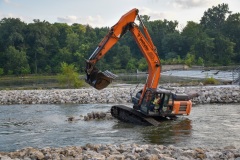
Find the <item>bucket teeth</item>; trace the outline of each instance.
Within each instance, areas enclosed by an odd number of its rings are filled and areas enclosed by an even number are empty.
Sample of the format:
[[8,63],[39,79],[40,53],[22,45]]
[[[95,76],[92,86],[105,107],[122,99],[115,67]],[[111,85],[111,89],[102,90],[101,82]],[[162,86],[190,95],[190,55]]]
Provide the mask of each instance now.
[[107,77],[111,78],[112,80],[117,78],[117,75],[114,74],[107,70],[102,73]]

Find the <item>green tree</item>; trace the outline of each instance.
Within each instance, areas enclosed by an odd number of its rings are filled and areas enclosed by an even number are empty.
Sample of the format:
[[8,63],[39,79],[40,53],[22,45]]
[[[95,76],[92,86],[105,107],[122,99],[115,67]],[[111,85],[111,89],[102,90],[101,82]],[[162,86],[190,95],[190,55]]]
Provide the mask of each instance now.
[[195,58],[194,54],[188,53],[185,58],[185,64],[189,66],[193,66],[191,65],[195,64]]
[[197,23],[192,21],[188,21],[187,25],[184,27],[181,33],[183,46],[182,50],[185,54],[190,50],[193,45],[197,43],[197,42],[203,33],[204,34],[205,34],[203,30],[202,26]]
[[206,11],[205,11],[203,16],[200,21],[200,23],[204,28],[211,29],[215,29],[217,31],[222,28],[224,24],[227,17],[227,15],[231,13],[229,10],[228,4],[224,4],[224,3],[222,4],[217,5],[219,6],[214,6]]
[[201,57],[200,56],[197,60],[197,65],[199,65],[203,66],[204,64],[204,59]]
[[25,36],[26,24],[23,22],[18,18],[3,18],[0,22],[0,50],[5,51],[9,46],[13,46],[18,49],[21,49],[23,46],[24,48]]
[[71,33],[72,31],[72,30],[71,26],[70,26],[65,23],[54,23],[53,26],[56,27],[57,31],[57,34],[55,36],[58,41],[59,45],[59,49],[60,48],[66,47],[66,42],[67,34]]
[[204,30],[202,26],[194,22],[190,21],[187,25],[183,30],[181,34],[182,35],[185,42],[186,42],[184,51],[189,53],[190,54],[195,54],[193,55],[197,58],[196,59],[202,58],[204,61],[206,65],[211,64],[214,58],[214,52],[213,54],[214,48],[214,38],[211,38]]
[[67,63],[63,62],[62,64],[61,62],[61,72],[62,73],[58,74],[58,79],[60,84],[66,86],[68,88],[78,88],[82,86],[83,86],[83,81],[79,79],[79,75],[76,68],[73,64],[69,64],[69,66]]
[[35,18],[34,23],[32,23],[28,24],[27,38],[27,42],[29,46],[29,47],[27,51],[28,58],[29,56],[31,70],[35,73],[40,73],[44,72],[45,66],[51,63],[50,59],[51,55],[50,51],[51,51],[50,47],[48,46],[53,46],[49,43],[52,42],[54,42],[53,35],[55,35],[57,31],[56,28],[52,29],[51,26],[52,26],[49,22],[45,21],[41,21]]
[[[175,32],[176,33],[170,33],[165,36],[165,38],[163,38],[162,46],[163,50],[163,53],[165,53],[165,58],[167,58],[173,53],[177,53],[175,54],[180,55],[180,57],[185,57],[185,54],[187,53],[182,52],[183,46],[184,45],[183,42],[182,37],[179,33]],[[161,53],[160,56],[161,58]]]
[[141,58],[138,62],[138,69],[141,71],[147,71],[148,69],[148,65],[145,58]]
[[29,67],[27,58],[26,53],[27,52],[17,50],[14,46],[9,46],[7,50],[6,51],[6,61],[4,70],[9,73],[18,74],[26,74],[30,72],[30,68]]
[[207,34],[204,34],[200,35],[199,39],[192,45],[190,51],[192,51],[196,57],[197,58],[201,57],[202,58],[203,58],[206,63],[204,64],[209,65],[211,65],[214,59],[214,50],[215,46],[214,42],[214,38],[210,38]]
[[229,15],[226,21],[225,25],[223,29],[223,32],[224,36],[228,37],[234,44],[235,42],[234,50],[235,54],[232,59],[233,59],[234,62],[239,64],[240,60],[240,29],[240,13],[235,13],[237,14],[233,14]]
[[223,37],[225,36],[220,35],[220,36],[215,38],[215,48],[214,53],[215,51],[214,58],[214,62],[219,64],[222,65],[227,65],[231,64],[231,60],[234,55],[234,49],[235,43],[231,42],[229,38]]
[[126,69],[127,64],[129,60],[131,57],[130,48],[128,46],[124,45],[125,46],[119,46],[117,54],[117,57],[120,61],[121,67],[122,69]]
[[68,35],[67,33],[66,41],[66,45],[69,51],[73,52],[72,53],[76,51],[79,47],[79,38],[78,34],[74,33],[69,33]]
[[4,74],[4,72],[3,68],[0,68],[0,76]]
[[[169,21],[165,19],[162,21],[163,20],[159,20],[149,21],[148,28],[146,29],[148,29],[151,36],[152,40],[156,47],[158,51],[160,57],[163,58],[164,58],[165,55],[162,54],[167,52],[165,51],[167,50],[171,50],[171,48],[168,48],[164,47],[166,44],[165,40],[168,39],[166,36],[170,37],[168,38],[173,37],[167,34],[170,34],[175,35],[175,33],[178,34],[177,28],[178,24],[178,22],[176,21]],[[180,41],[179,43],[181,43]]]
[[127,70],[132,71],[137,69],[136,64],[137,66],[137,63],[135,59],[133,58],[129,59],[129,60],[126,67]]

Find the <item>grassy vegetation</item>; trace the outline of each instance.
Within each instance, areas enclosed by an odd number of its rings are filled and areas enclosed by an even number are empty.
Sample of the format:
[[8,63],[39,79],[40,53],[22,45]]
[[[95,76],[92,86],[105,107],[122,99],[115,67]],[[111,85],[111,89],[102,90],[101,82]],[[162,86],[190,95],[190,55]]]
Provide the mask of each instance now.
[[204,79],[203,84],[206,85],[210,85],[208,84],[215,85],[220,84],[220,82],[214,78],[212,77],[208,77]]
[[77,88],[84,87],[85,85],[84,81],[81,77],[75,66],[72,64],[68,65],[67,63],[61,63],[61,73],[57,75],[24,75],[18,76],[0,76],[0,90],[19,89],[46,89],[59,88],[63,89],[68,88]]
[[[40,89],[65,89],[69,87],[63,85],[59,83],[59,79],[58,75],[26,75],[24,76],[0,76],[0,90],[16,90],[14,89],[21,90]],[[86,86],[83,79],[84,76],[80,76],[80,79],[82,83],[82,87],[84,87]]]
[[84,82],[83,81],[79,79],[79,73],[77,72],[77,68],[72,64],[68,65],[68,64],[63,62],[62,64],[61,62],[61,73],[57,75],[58,80],[61,85],[66,87],[69,88],[78,88],[82,87]]

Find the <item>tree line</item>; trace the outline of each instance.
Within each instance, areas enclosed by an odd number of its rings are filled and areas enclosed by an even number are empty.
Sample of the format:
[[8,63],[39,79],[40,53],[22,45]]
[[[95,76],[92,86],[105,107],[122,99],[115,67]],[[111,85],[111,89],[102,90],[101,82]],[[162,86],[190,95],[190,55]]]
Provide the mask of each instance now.
[[[90,56],[104,36],[109,32],[109,27],[94,28],[88,25],[76,24],[68,25],[64,23],[50,23],[46,21],[33,20],[33,23],[26,23],[17,18],[4,18],[0,20],[0,75],[44,74],[55,74],[61,72],[61,63],[71,64],[75,66],[79,72],[84,72],[85,60]],[[147,28],[157,49],[162,64],[176,64],[199,65],[209,66],[226,65],[235,65],[240,63],[240,13],[232,13],[229,9],[228,4],[223,3],[208,9],[203,14],[199,23],[189,21],[185,27],[180,32],[178,29],[178,21],[158,20],[151,21],[148,15],[141,16],[142,20]],[[147,70],[147,64],[140,51],[134,39],[130,33],[126,33],[122,38],[109,52],[103,59],[98,62],[98,67],[103,70],[105,69],[125,72],[126,71]]]

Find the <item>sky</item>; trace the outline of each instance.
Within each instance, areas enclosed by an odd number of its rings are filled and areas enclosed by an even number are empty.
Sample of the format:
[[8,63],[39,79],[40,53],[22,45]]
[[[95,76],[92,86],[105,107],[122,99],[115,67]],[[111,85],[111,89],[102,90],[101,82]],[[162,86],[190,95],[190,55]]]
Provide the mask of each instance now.
[[123,15],[132,9],[135,8],[139,9],[139,15],[146,15],[150,16],[150,20],[175,20],[179,22],[179,27],[182,28],[187,24],[187,21],[193,21],[199,23],[202,16],[207,9],[222,3],[227,3],[229,6],[229,10],[235,13],[240,12],[240,0],[0,0],[0,19],[6,17],[19,18],[23,21],[27,23],[32,23],[34,19],[38,19],[41,21],[47,21],[51,23],[59,22],[62,23],[67,23],[70,25],[74,23],[84,24],[88,24],[94,27],[110,27],[114,25],[121,17]]

